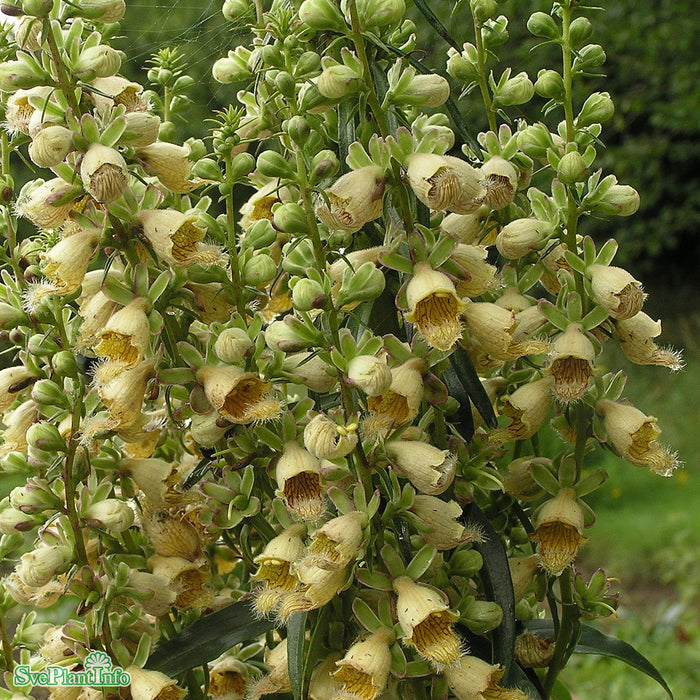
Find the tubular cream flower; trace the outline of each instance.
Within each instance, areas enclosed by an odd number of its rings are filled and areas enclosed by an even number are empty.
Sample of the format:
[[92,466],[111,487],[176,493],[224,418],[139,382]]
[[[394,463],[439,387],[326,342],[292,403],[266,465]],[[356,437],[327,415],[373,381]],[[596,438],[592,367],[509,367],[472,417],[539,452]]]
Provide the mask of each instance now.
[[366,514],[356,511],[331,519],[312,535],[312,541],[304,561],[310,565],[325,569],[336,569],[343,568],[358,558],[361,553],[361,545],[364,538],[363,528],[367,527],[368,519]]
[[594,373],[595,350],[591,341],[583,332],[580,324],[573,323],[568,325],[564,333],[557,337],[552,345],[551,358],[550,364],[546,371],[554,378],[553,390],[557,398],[566,403],[580,399],[588,389],[589,382]]
[[140,112],[146,111],[150,106],[148,100],[143,97],[143,86],[120,76],[110,76],[96,79],[89,84],[95,89],[89,93],[98,115],[103,116],[110,109],[115,106],[124,106],[127,113]]
[[468,214],[477,210],[482,204],[486,191],[481,183],[481,173],[465,161],[455,157],[426,153],[415,153],[409,157],[407,171],[408,181],[417,198],[431,210],[446,210],[459,214]]
[[607,442],[611,443],[620,456],[633,465],[649,467],[654,472],[663,476],[671,476],[679,464],[676,454],[670,452],[656,441],[661,432],[657,425],[657,419],[652,416],[647,416],[634,406],[603,399],[596,404],[596,412],[603,416]]
[[292,689],[288,666],[287,638],[271,649],[267,649],[264,656],[265,663],[272,668],[270,673],[260,677],[251,684],[247,696],[248,700],[258,700],[262,695],[280,693],[290,693]]
[[426,263],[418,263],[414,269],[414,275],[407,285],[406,293],[409,310],[406,314],[406,319],[416,325],[431,347],[445,351],[450,350],[461,336],[462,328],[460,317],[467,305],[457,297],[454,285],[448,276],[433,269]]
[[398,597],[396,604],[397,616],[404,634],[403,641],[408,645],[414,646],[419,653],[440,669],[448,668],[457,662],[461,655],[460,642],[452,628],[452,624],[458,620],[459,616],[449,610],[443,594],[428,586],[416,583],[410,578],[404,576],[393,580],[393,587]]
[[276,495],[284,499],[286,506],[304,520],[309,521],[314,520],[322,516],[326,509],[326,505],[321,488],[321,476],[320,461],[312,453],[293,442],[287,442],[282,454],[276,465],[276,477],[278,488]]
[[505,671],[499,666],[490,664],[474,656],[465,655],[453,666],[445,670],[444,674],[452,691],[459,700],[527,700],[528,696],[519,690],[503,688],[497,684]]
[[214,265],[223,264],[225,260],[223,252],[218,246],[201,243],[207,231],[195,225],[196,216],[169,209],[161,210],[143,210],[136,216],[143,227],[143,234],[159,258],[173,267],[184,267],[196,263],[207,265]]
[[629,319],[641,311],[646,295],[643,291],[642,285],[627,271],[619,267],[599,265],[592,265],[587,268],[586,272],[590,279],[593,297],[595,301],[607,311],[615,319]]
[[32,372],[22,365],[15,367],[10,367],[0,370],[0,411],[4,412],[11,407],[20,392],[37,379]]
[[355,357],[348,363],[347,372],[347,378],[349,383],[363,391],[368,396],[379,396],[390,388],[392,380],[392,376],[391,371],[385,361],[377,357],[368,355],[360,355]]
[[444,492],[451,484],[455,475],[456,457],[447,450],[441,450],[429,444],[415,440],[395,440],[386,443],[385,447],[387,456],[395,470],[401,475],[409,479],[414,486],[422,493],[432,495],[437,495]]
[[337,680],[333,676],[334,671],[337,670],[336,663],[341,657],[341,652],[332,652],[319,663],[315,666],[310,679],[308,696],[310,700],[327,700],[331,699],[336,700],[336,696],[342,691],[343,685]]
[[531,540],[539,543],[538,554],[542,566],[552,575],[559,576],[577,555],[579,547],[589,540],[583,536],[584,522],[584,517],[582,508],[577,502],[575,490],[569,488],[562,488],[555,497],[545,502],[539,511],[536,521],[536,531],[529,536]]
[[169,612],[176,599],[176,592],[169,586],[169,582],[166,577],[143,571],[131,570],[126,584],[140,593],[151,594],[148,598],[139,597],[138,603],[148,615],[161,616]]
[[223,329],[216,339],[214,346],[214,350],[218,358],[223,362],[232,364],[241,361],[245,355],[253,346],[253,344],[247,332],[241,328],[233,327]]
[[154,548],[156,553],[164,557],[180,557],[192,562],[199,558],[201,554],[201,544],[199,535],[195,527],[185,519],[184,514],[175,517],[167,508],[143,499],[141,521],[142,527]]
[[682,369],[683,365],[681,352],[668,348],[660,348],[653,340],[661,334],[661,321],[654,321],[645,313],[641,311],[630,318],[616,321],[615,326],[623,352],[630,361],[636,364],[647,365],[662,365],[674,371]]
[[550,637],[546,639],[530,632],[524,632],[517,637],[515,645],[515,653],[518,663],[524,668],[543,668],[548,666],[551,662],[553,658],[555,650],[555,641]]
[[[53,88],[46,86],[40,86],[29,89],[21,89],[8,96],[6,100],[5,121],[3,125],[10,134],[21,133],[30,136],[30,120],[37,109],[30,103],[30,98],[36,97],[48,101],[53,92]],[[37,34],[42,24],[31,18],[27,18],[37,27]]]
[[389,389],[378,395],[368,397],[367,406],[378,423],[391,428],[410,422],[417,416],[424,393],[422,374],[424,367],[424,362],[417,357],[391,370],[392,380]]
[[539,248],[546,242],[553,232],[554,228],[552,224],[533,218],[523,218],[514,220],[504,226],[496,237],[496,246],[499,252],[507,259],[514,260],[521,258],[531,251]]
[[535,554],[523,557],[513,558],[509,558],[508,562],[514,593],[514,599],[517,604],[529,592],[533,582],[535,574],[540,566],[540,558]]
[[336,662],[338,670],[332,675],[344,685],[339,696],[346,700],[374,700],[385,689],[391,665],[391,655],[390,646],[395,640],[394,631],[388,628],[380,628],[367,638],[352,645],[342,659]]
[[552,402],[551,390],[553,382],[552,377],[546,377],[523,385],[505,398],[502,413],[512,419],[510,424],[500,431],[493,431],[492,435],[496,438],[503,434],[508,440],[523,440],[532,437],[543,424],[550,410]]
[[416,494],[410,510],[429,530],[419,532],[419,537],[427,544],[439,550],[449,550],[461,544],[483,541],[483,534],[477,529],[473,527],[467,527],[458,521],[462,516],[462,507],[455,501],[451,500],[447,502],[434,496],[421,494]]
[[264,615],[273,610],[281,601],[284,596],[300,587],[301,583],[292,570],[292,565],[303,558],[306,551],[303,539],[306,533],[306,526],[295,524],[273,539],[266,545],[262,553],[255,557],[254,562],[259,567],[251,578],[262,583],[262,587],[255,592],[255,605],[258,611]]
[[283,369],[295,379],[313,391],[321,393],[329,392],[337,383],[338,379],[337,372],[331,367],[319,356],[308,352],[302,352],[286,356],[283,361]]
[[483,177],[482,184],[486,190],[484,205],[493,210],[499,210],[505,207],[513,201],[518,182],[518,173],[516,169],[511,163],[499,156],[494,156],[481,166],[481,170]]
[[469,332],[491,356],[499,360],[510,360],[529,354],[538,354],[546,351],[548,347],[547,343],[532,339],[516,342],[510,333],[511,329],[515,330],[515,313],[507,309],[490,302],[472,302],[467,304],[464,314]]
[[29,428],[36,420],[38,416],[38,405],[33,401],[29,400],[22,403],[9,414],[2,415],[2,422],[6,427],[2,434],[3,443],[0,446],[0,456],[4,456],[13,451],[19,451],[26,452],[28,446],[26,433]]
[[383,214],[384,172],[379,166],[367,166],[350,172],[342,176],[329,188],[325,192],[328,202],[320,198],[316,208],[317,217],[332,230],[344,230],[352,233],[358,231],[364,224],[377,218]]
[[147,171],[156,176],[164,187],[175,193],[185,194],[210,181],[196,177],[190,180],[190,173],[194,163],[189,158],[190,148],[166,142],[157,142],[140,148],[136,152],[137,157],[142,161]]
[[148,564],[154,574],[165,578],[169,587],[175,591],[176,595],[173,605],[179,610],[201,609],[211,605],[214,596],[213,591],[205,586],[206,582],[211,578],[211,573],[207,566],[200,566],[198,562],[194,562],[179,556],[163,556],[158,554],[149,557]]
[[83,511],[82,516],[86,524],[92,528],[103,528],[109,532],[116,533],[122,532],[132,526],[134,522],[134,512],[125,501],[114,498],[108,498],[103,500],[97,501],[91,504]]
[[243,700],[249,680],[249,673],[246,665],[239,660],[231,656],[227,656],[216,663],[209,669],[209,693],[214,700]]
[[344,568],[336,569],[327,569],[309,564],[303,559],[294,565],[293,570],[302,585],[300,589],[285,596],[279,608],[279,617],[284,623],[288,620],[290,615],[296,612],[308,611],[320,608],[330,602],[345,585],[348,578],[347,572]]
[[73,132],[62,125],[49,125],[38,132],[34,137],[29,145],[28,152],[31,160],[40,167],[53,167],[61,163],[73,148]]
[[464,269],[466,277],[457,281],[455,291],[459,297],[476,297],[497,286],[498,282],[496,276],[497,268],[487,262],[488,251],[486,247],[481,245],[473,245],[460,243],[455,247],[450,255],[450,259]]
[[144,669],[135,666],[131,666],[126,669],[131,678],[130,691],[132,700],[179,700],[187,694],[186,690],[177,685],[176,681],[170,678],[161,672]]
[[118,199],[124,192],[127,186],[127,179],[128,173],[125,160],[117,150],[97,143],[91,145],[81,161],[80,172],[83,186],[95,201],[108,204]]
[[487,234],[485,229],[486,225],[486,221],[490,212],[488,208],[483,205],[473,213],[467,214],[461,214],[451,213],[446,215],[440,224],[440,229],[449,234],[457,236],[461,243],[471,245],[479,245],[488,246],[494,244],[497,231],[495,227]]
[[276,399],[267,397],[272,385],[252,372],[247,372],[237,366],[214,366],[206,365],[197,371],[196,379],[202,384],[207,398],[218,414],[235,424],[247,424],[272,418],[280,413],[280,404]]
[[111,316],[104,327],[97,335],[99,341],[94,348],[95,353],[111,362],[120,363],[128,368],[134,366],[142,360],[147,352],[151,336],[147,311],[150,305],[149,301],[144,298],[137,298]]
[[255,221],[264,220],[273,221],[273,216],[272,207],[276,204],[292,201],[292,194],[288,187],[281,186],[280,181],[276,179],[259,188],[240,208],[241,217],[240,226],[245,232]]
[[338,424],[325,414],[319,413],[305,426],[303,436],[305,448],[319,459],[333,460],[345,457],[354,449],[358,442],[357,427],[356,423],[346,427]]
[[95,374],[95,382],[98,394],[102,402],[109,411],[110,417],[107,427],[111,429],[121,428],[135,423],[140,416],[148,381],[155,375],[153,361],[145,360],[126,370],[121,362],[108,362],[100,366]]
[[39,588],[49,583],[54,577],[72,558],[72,548],[62,545],[51,546],[41,545],[30,552],[23,554],[20,562],[16,569],[17,575],[24,585],[35,588]]
[[45,263],[43,273],[52,282],[46,289],[50,292],[61,296],[71,294],[80,288],[90,262],[97,252],[97,247],[101,238],[101,232],[97,229],[80,229],[75,233],[62,239],[48,251],[41,255]]
[[59,177],[45,182],[41,179],[32,181],[22,188],[16,206],[17,214],[26,218],[40,228],[51,229],[57,228],[67,220],[71,211],[76,210],[81,191]]

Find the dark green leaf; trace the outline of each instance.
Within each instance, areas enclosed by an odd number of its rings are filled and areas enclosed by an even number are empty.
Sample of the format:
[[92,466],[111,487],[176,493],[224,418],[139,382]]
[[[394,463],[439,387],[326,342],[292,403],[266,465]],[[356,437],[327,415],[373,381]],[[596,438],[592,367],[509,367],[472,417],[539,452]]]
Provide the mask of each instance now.
[[459,381],[466,391],[471,401],[474,405],[488,427],[493,428],[497,427],[497,420],[489,397],[478,376],[469,353],[461,347],[457,347],[453,354],[450,357],[450,363],[456,372]]
[[474,502],[464,507],[464,516],[467,521],[479,527],[484,535],[484,541],[474,546],[482,556],[484,563],[480,573],[482,578],[487,598],[500,606],[503,612],[503,622],[491,633],[493,646],[493,662],[505,667],[503,686],[508,687],[514,683],[518,677],[514,656],[516,634],[515,601],[507,555],[499,536],[484,513]]
[[177,676],[191,668],[197,667],[214,659],[238,643],[246,643],[254,640],[275,627],[271,620],[257,618],[252,609],[250,601],[240,601],[232,605],[203,617],[157,648],[149,658],[145,668],[159,671],[171,677]]
[[417,8],[440,37],[444,39],[448,44],[459,52],[461,52],[462,48],[456,40],[452,38],[447,30],[434,13],[428,4],[423,0],[414,0],[414,3]]
[[[617,638],[605,634],[590,625],[581,625],[581,636],[574,650],[575,653],[588,654],[595,654],[615,658],[624,662],[647,675],[658,682],[670,697],[673,698],[673,694],[660,673],[647,659],[629,644]],[[552,620],[530,620],[523,623],[528,630],[541,636],[555,637]]]
[[294,700],[302,700],[303,696],[304,674],[304,665],[305,655],[304,653],[307,612],[298,612],[292,614],[287,625],[287,640],[288,668]]

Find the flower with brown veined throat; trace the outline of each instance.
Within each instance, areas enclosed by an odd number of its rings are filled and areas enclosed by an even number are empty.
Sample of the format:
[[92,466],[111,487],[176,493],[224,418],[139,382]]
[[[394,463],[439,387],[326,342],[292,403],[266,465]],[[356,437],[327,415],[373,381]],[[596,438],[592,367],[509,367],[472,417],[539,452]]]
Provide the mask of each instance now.
[[321,475],[320,460],[295,442],[291,441],[285,444],[282,454],[277,463],[275,473],[278,488],[276,495],[282,498],[288,508],[304,520],[309,521],[314,520],[322,516],[326,509],[326,505],[321,487]]
[[147,352],[151,336],[147,312],[150,308],[149,300],[142,298],[137,298],[111,316],[102,330],[97,333],[99,341],[94,348],[95,353],[113,363],[120,363],[126,368],[132,367],[142,360]]
[[620,341],[620,345],[626,357],[635,364],[664,366],[674,371],[683,369],[682,352],[673,349],[659,347],[653,340],[661,334],[661,321],[654,321],[645,312],[641,311],[628,319],[617,320],[614,325]]
[[525,440],[535,434],[543,424],[550,410],[552,403],[552,390],[553,380],[551,376],[526,383],[504,398],[502,410],[503,414],[511,418],[510,424],[504,428],[494,430],[491,435],[495,439],[504,438],[508,440]]
[[262,583],[261,587],[255,592],[255,606],[260,613],[265,614],[275,609],[284,596],[300,587],[301,583],[292,570],[292,565],[305,555],[305,547],[303,539],[306,533],[306,526],[299,524],[295,524],[271,540],[260,554],[255,557],[254,562],[258,567],[256,571],[251,578]]
[[452,612],[444,601],[444,595],[431,587],[416,583],[409,577],[403,576],[393,580],[393,587],[398,597],[396,604],[398,620],[404,633],[403,641],[407,644],[415,647],[418,653],[435,665],[439,669],[448,668],[457,662],[461,654],[461,645],[452,628],[453,623],[459,619],[459,615]]
[[374,700],[385,688],[391,666],[391,655],[390,646],[395,640],[394,631],[388,628],[380,628],[364,640],[358,641],[350,647],[343,658],[336,662],[337,669],[333,676],[343,684],[341,693],[337,696],[346,700]]
[[190,174],[195,161],[189,159],[190,151],[189,147],[176,145],[172,143],[159,141],[137,149],[136,155],[142,162],[147,172],[156,176],[163,186],[174,193],[186,194],[211,181],[196,177],[190,179]]
[[[389,389],[378,395],[368,397],[367,405],[372,414],[371,418],[377,425],[392,428],[412,421],[418,414],[424,391],[422,373],[425,368],[425,362],[419,358],[412,358],[398,367],[391,369],[392,380]],[[364,424],[367,431],[368,418]]]
[[233,656],[227,656],[212,665],[209,671],[209,693],[214,700],[243,700],[249,680],[249,672],[245,664]]
[[131,678],[130,689],[132,700],[179,700],[187,694],[187,691],[180,687],[175,680],[160,672],[141,668],[135,666],[131,666],[126,669]]
[[320,198],[316,206],[316,213],[319,219],[332,230],[343,230],[353,233],[359,230],[364,224],[381,216],[383,210],[384,174],[382,168],[375,166],[367,166],[349,172],[342,176],[329,188],[325,192],[328,202]]
[[641,310],[646,297],[641,284],[628,272],[622,268],[595,264],[588,267],[585,272],[590,279],[592,294],[595,301],[601,306],[615,319],[627,319],[636,315]]
[[655,417],[646,415],[634,406],[603,399],[596,404],[596,412],[603,417],[607,441],[611,443],[621,457],[635,466],[645,466],[661,476],[671,476],[679,464],[677,455],[669,451],[656,441],[661,432]]
[[222,249],[217,246],[203,243],[206,231],[195,224],[198,217],[169,209],[160,210],[142,210],[136,215],[143,228],[143,235],[159,258],[173,267],[185,267],[197,263],[205,265],[223,264],[225,260]]
[[81,162],[80,171],[82,182],[86,192],[97,202],[107,204],[115,201],[125,192],[128,183],[127,179],[128,173],[126,163],[122,155],[116,150],[98,143],[90,145]]
[[368,523],[367,515],[358,511],[353,511],[330,520],[313,533],[311,542],[304,558],[306,563],[326,569],[336,569],[343,568],[360,557],[362,552],[361,545],[364,538],[364,529]]
[[559,576],[577,555],[579,547],[589,540],[583,536],[584,522],[584,516],[582,508],[578,503],[575,491],[570,488],[562,488],[555,497],[545,502],[539,510],[535,523],[536,527],[535,532],[529,536],[532,541],[539,543],[538,556],[543,567],[552,575]]
[[460,317],[467,305],[457,296],[454,284],[447,275],[430,267],[428,263],[418,263],[414,269],[414,273],[406,288],[406,293],[408,308],[406,319],[417,326],[419,331],[426,339],[431,347],[445,351],[452,348],[462,334],[462,325]]
[[272,418],[280,413],[280,405],[277,400],[269,397],[271,384],[252,372],[248,372],[237,366],[219,366],[205,365],[197,371],[196,378],[202,385],[208,400],[220,416],[235,424],[247,424]]
[[591,378],[594,374],[595,349],[591,341],[582,330],[581,324],[573,323],[568,325],[565,331],[553,341],[550,356],[551,360],[546,372],[554,378],[553,390],[555,395],[560,401],[567,403],[578,400],[586,393]]

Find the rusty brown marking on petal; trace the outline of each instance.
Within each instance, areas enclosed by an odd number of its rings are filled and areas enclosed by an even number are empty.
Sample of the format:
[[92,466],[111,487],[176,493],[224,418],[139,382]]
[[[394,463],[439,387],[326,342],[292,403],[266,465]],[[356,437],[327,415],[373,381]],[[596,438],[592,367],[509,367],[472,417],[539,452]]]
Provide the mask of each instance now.
[[320,474],[313,472],[302,472],[287,479],[284,485],[283,494],[289,508],[293,510],[306,520],[314,519],[321,516],[326,511],[320,486]]
[[584,359],[569,356],[553,361],[551,368],[551,372],[554,379],[554,390],[558,397],[565,401],[572,401],[581,397],[587,391],[589,380],[593,373],[590,362]]
[[452,664],[460,658],[460,643],[453,631],[451,625],[455,618],[454,614],[448,611],[433,612],[421,622],[414,627],[411,641],[421,655],[438,664],[447,666]]
[[405,397],[391,390],[390,390],[379,396],[368,397],[367,401],[369,410],[376,414],[390,419],[392,424],[401,424],[406,422],[410,417],[410,411],[407,400]]
[[381,689],[376,687],[372,681],[371,675],[348,664],[344,664],[332,675],[343,684],[343,692],[348,694],[349,697],[356,698],[363,700],[374,700]]
[[540,524],[534,534],[530,535],[530,539],[540,544],[538,554],[545,568],[550,572],[558,575],[576,557],[579,547],[588,541],[576,528],[569,524],[557,521]]
[[204,237],[204,232],[200,229],[190,222],[184,222],[171,237],[172,243],[172,256],[179,262],[185,262],[196,252],[197,244]]
[[106,331],[101,334],[100,342],[95,346],[94,350],[99,356],[109,358],[110,360],[123,362],[129,365],[135,364],[141,357],[140,351],[131,342],[131,337],[114,331]]
[[240,380],[228,394],[221,409],[223,413],[229,415],[236,421],[247,420],[254,405],[260,402],[270,387],[270,384],[256,377],[248,377]]

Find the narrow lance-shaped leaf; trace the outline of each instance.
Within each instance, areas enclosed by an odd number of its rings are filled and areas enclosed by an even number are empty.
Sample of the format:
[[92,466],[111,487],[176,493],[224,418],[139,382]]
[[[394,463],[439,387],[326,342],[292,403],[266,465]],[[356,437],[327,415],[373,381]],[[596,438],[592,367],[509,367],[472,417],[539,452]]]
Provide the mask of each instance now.
[[305,654],[304,654],[307,613],[305,611],[292,614],[287,625],[287,642],[288,668],[294,700],[302,700],[304,689],[304,665]]

